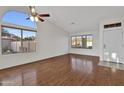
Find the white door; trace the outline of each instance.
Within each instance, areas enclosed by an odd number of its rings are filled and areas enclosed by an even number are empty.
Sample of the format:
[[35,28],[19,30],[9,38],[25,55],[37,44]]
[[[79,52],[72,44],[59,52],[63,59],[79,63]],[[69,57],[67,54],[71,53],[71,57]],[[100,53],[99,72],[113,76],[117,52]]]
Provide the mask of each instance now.
[[103,57],[104,55],[104,61],[109,61],[113,62],[122,63],[122,38],[123,34],[122,36],[122,30],[105,30],[104,33],[104,52]]
[[122,43],[121,47],[122,45],[121,50],[121,57],[120,62],[124,64],[124,33],[123,31],[122,38]]

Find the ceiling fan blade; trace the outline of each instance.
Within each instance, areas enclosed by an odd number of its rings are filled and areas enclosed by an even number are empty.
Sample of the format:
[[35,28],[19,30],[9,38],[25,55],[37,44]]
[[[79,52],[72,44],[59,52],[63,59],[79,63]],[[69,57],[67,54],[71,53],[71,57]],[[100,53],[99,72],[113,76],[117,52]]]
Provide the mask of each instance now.
[[30,12],[32,16],[35,16],[37,14],[35,8],[35,6],[29,6]]
[[26,20],[30,20],[30,17],[29,17],[27,18],[26,19]]
[[45,22],[44,21],[42,18],[38,17],[38,18],[41,22]]
[[35,8],[35,6],[29,6],[30,11],[32,8]]
[[33,6],[29,6],[30,10],[32,7]]
[[29,6],[30,11],[32,14],[32,6]]
[[39,14],[39,16],[44,17],[50,17],[50,14]]

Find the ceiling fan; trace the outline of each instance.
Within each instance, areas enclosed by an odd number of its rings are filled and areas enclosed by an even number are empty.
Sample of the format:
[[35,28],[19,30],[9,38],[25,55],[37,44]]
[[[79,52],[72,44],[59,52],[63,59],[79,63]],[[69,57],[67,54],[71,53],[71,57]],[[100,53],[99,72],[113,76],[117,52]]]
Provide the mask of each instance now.
[[30,11],[31,15],[30,17],[26,18],[26,20],[37,21],[35,22],[39,21],[44,22],[44,19],[41,18],[46,17],[50,17],[50,14],[41,14],[37,13],[34,6],[29,6]]

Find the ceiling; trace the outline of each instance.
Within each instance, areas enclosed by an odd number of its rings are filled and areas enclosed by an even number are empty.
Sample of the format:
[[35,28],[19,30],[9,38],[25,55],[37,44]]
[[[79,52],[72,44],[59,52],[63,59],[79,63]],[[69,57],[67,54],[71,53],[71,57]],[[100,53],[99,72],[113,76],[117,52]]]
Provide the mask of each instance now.
[[[124,6],[109,6],[111,7],[107,6],[36,6],[36,11],[39,13],[48,13],[52,16],[49,18],[47,18],[45,19],[56,25],[71,33],[72,32],[79,31],[98,30],[99,28],[99,22],[105,19],[109,19],[114,18],[124,17]],[[16,10],[25,11],[29,13],[29,10],[27,6],[25,7],[20,7],[14,6],[12,7],[6,7],[7,9],[5,10],[9,9],[13,9]]]
[[107,19],[123,17],[124,15],[124,7],[122,6],[109,6],[111,7],[107,6],[51,6],[51,7],[46,6],[40,7],[42,6],[37,6],[36,9],[39,13],[50,13],[51,17],[46,19],[50,20],[49,21],[55,24],[60,27],[69,32],[80,31],[94,30],[98,30],[99,26],[99,22],[102,20]]

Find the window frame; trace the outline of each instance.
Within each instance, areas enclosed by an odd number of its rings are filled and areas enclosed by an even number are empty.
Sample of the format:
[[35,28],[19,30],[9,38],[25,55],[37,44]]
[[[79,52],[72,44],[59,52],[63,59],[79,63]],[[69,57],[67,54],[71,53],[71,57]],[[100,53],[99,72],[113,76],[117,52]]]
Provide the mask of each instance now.
[[[1,33],[2,33],[2,30],[3,28],[11,28],[11,29],[17,29],[21,31],[21,41],[20,42],[21,42],[21,48],[23,48],[23,31],[27,30],[26,31],[29,31],[29,32],[36,32],[37,35],[37,30],[34,29],[30,29],[25,27],[25,28],[22,28],[22,27],[16,27],[17,25],[16,24],[14,26],[10,26],[10,25],[3,25],[3,24],[1,25]],[[4,54],[2,53],[2,55],[19,54],[19,53],[32,53],[32,52],[24,52],[24,51],[18,53],[11,53],[9,54],[9,53],[8,54]],[[2,34],[1,34],[1,40],[2,40]],[[35,52],[36,52],[36,47],[35,47]],[[2,43],[1,43],[1,46],[2,46]],[[24,27],[24,26],[23,27]],[[2,52],[2,51],[1,52]]]
[[[93,34],[85,34],[81,35],[76,35],[71,36],[71,48],[75,48],[84,49],[93,49]],[[92,36],[92,47],[91,48],[83,47],[83,35],[84,37],[85,35],[87,40],[87,36]],[[81,39],[82,43],[81,47],[77,47],[76,45],[74,47],[72,44],[72,38],[75,37],[76,39],[78,37],[81,36]],[[77,44],[77,39],[76,40],[76,44]],[[86,42],[87,44],[87,41]]]

